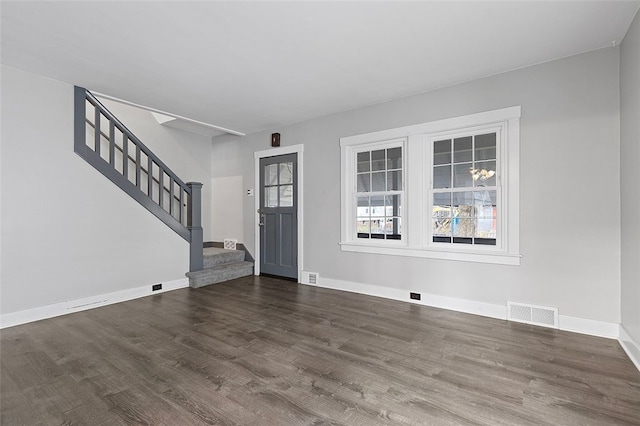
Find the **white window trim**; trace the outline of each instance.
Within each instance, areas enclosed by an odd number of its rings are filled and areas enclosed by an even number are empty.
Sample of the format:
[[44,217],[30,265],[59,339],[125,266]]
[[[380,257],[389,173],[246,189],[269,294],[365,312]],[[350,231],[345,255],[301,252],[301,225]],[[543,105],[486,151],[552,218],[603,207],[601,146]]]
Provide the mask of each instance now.
[[[341,138],[341,239],[340,243],[342,251],[405,256],[510,265],[519,265],[521,257],[519,250],[519,154],[521,106],[506,108],[358,135]],[[427,225],[430,221],[428,196],[431,185],[430,167],[429,139],[440,133],[483,127],[495,127],[504,125],[500,152],[501,172],[501,196],[503,200],[503,211],[500,215],[500,231],[503,236],[499,246],[470,246],[437,247],[429,241]],[[356,240],[353,232],[355,212],[352,199],[355,174],[354,152],[362,145],[391,142],[403,138],[403,176],[404,192],[402,224],[403,234],[401,241],[378,240]]]

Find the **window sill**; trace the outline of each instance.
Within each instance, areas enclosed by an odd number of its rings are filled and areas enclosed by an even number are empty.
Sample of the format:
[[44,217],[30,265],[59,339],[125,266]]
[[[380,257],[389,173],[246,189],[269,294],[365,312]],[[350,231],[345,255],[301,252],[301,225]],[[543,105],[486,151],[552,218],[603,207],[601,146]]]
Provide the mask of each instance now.
[[448,260],[483,263],[519,266],[522,255],[500,252],[474,251],[463,252],[459,251],[436,250],[424,248],[390,246],[373,245],[369,243],[357,242],[340,242],[341,251],[389,255],[425,258]]

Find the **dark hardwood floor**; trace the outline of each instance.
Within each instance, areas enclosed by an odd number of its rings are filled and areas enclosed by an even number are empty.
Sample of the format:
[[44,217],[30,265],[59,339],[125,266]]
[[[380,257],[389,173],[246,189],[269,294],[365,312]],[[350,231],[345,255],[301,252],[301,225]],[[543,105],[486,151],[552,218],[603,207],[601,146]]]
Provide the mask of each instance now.
[[270,278],[248,277],[195,290],[184,289],[3,330],[1,334],[1,425],[114,425],[131,424],[154,425],[238,424],[251,425],[595,425],[640,424],[640,375],[616,341],[513,323],[378,298],[306,286]]

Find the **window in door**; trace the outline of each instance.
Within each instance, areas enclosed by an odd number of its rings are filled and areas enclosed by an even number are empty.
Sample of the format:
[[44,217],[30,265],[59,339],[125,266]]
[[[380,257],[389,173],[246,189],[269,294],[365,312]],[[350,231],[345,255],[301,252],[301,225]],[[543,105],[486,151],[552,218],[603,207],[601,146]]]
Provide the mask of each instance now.
[[265,194],[264,199],[264,207],[289,207],[293,206],[294,185],[293,184],[293,162],[283,162],[285,163],[270,164],[265,166],[264,187]]

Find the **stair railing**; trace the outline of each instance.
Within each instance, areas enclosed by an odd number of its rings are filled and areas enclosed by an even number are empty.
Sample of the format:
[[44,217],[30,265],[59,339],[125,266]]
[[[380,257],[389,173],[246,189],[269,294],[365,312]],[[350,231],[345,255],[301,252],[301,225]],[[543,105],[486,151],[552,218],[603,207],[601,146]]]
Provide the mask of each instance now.
[[190,245],[190,260],[189,271],[193,272],[203,269],[203,231],[201,223],[201,194],[202,182],[184,182],[147,147],[119,120],[87,90],[76,85],[74,95],[74,149],[76,153],[187,241]]

